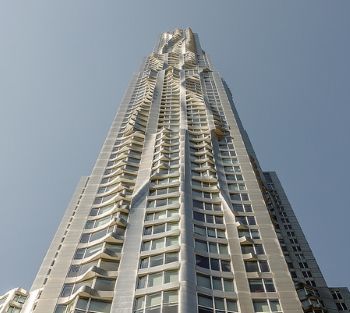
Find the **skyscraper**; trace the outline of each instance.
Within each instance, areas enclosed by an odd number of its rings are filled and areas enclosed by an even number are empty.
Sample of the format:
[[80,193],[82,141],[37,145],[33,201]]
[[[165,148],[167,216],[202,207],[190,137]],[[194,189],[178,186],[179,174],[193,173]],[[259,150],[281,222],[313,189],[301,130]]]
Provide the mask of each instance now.
[[33,284],[26,310],[38,313],[106,313],[110,312],[121,313],[180,313],[269,312],[279,313],[316,312],[341,312],[350,307],[349,291],[345,288],[328,288],[275,173],[262,171],[236,110],[228,87],[216,71],[200,45],[198,36],[189,29],[176,31],[163,33],[153,53],[147,57],[139,71],[132,80],[111,127],[91,175],[81,179]]

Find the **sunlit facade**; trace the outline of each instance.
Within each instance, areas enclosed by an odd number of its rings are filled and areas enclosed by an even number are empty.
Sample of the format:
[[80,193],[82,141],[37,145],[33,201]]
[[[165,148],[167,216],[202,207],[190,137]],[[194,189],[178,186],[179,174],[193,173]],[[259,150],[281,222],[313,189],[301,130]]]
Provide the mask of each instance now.
[[28,292],[25,290],[21,288],[15,288],[2,295],[0,295],[0,313],[20,313],[28,297]]

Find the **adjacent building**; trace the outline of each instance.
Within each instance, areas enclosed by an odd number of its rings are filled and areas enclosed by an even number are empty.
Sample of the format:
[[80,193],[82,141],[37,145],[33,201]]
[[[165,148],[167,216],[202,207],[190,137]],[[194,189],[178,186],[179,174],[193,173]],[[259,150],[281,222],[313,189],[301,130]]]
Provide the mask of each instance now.
[[20,313],[26,300],[28,296],[28,292],[25,290],[21,288],[15,288],[0,296],[0,313]]
[[110,313],[215,313],[248,313],[349,312],[350,296],[347,288],[329,288],[325,281],[280,183],[275,173],[262,171],[236,110],[229,90],[201,46],[197,35],[189,29],[162,33],[154,50],[145,60],[138,73],[133,77],[90,176],[81,179],[33,284],[31,291],[36,297],[31,302],[31,310],[36,313]]

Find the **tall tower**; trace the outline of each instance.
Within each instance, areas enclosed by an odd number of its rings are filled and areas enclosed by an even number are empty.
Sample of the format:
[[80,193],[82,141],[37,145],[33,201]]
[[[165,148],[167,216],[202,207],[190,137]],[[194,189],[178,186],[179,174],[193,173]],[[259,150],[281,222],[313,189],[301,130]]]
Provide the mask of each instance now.
[[35,294],[28,306],[36,313],[110,313],[214,313],[235,312],[250,313],[267,312],[282,313],[317,312],[338,312],[337,303],[345,304],[347,300],[333,300],[332,293],[338,292],[344,299],[348,296],[347,289],[330,290],[326,284],[275,174],[262,172],[239,118],[226,84],[215,70],[199,43],[198,36],[189,29],[163,33],[153,53],[147,57],[140,70],[132,80],[113,122],[91,175],[81,179],[33,284],[31,294]]

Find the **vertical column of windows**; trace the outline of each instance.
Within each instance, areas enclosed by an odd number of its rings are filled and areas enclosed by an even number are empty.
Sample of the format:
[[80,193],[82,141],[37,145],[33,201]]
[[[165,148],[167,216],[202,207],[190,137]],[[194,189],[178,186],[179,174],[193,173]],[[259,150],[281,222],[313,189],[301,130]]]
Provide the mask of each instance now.
[[349,306],[345,303],[346,301],[346,299],[344,299],[340,290],[334,289],[332,289],[334,288],[330,289],[331,294],[334,301],[337,307],[337,308],[340,312],[349,310]]
[[170,67],[179,68],[179,64],[180,58],[181,53],[179,52],[169,52],[167,55],[167,65]]
[[[179,98],[179,71],[171,67],[166,70],[163,86],[158,125],[158,132],[156,137],[151,176],[151,182],[148,195],[139,267],[134,312],[140,313],[147,312],[177,312],[178,308],[179,270],[180,265],[179,260],[179,238],[180,234],[179,227],[180,216],[179,187],[180,183],[179,160],[179,144],[180,105]],[[176,53],[168,57],[175,65],[179,60],[175,60]]]
[[315,309],[319,312],[326,312],[325,304],[323,302],[317,289],[317,286],[306,258],[298,240],[296,235],[296,231],[291,223],[289,214],[282,202],[275,185],[269,173],[264,173],[266,183],[267,191],[266,193],[268,208],[275,227],[276,232],[292,278],[295,284],[296,290],[304,310],[307,311]]
[[[155,78],[151,71],[140,75],[131,101],[118,134],[103,176],[98,191],[76,251],[58,302],[55,313],[68,312],[75,307],[75,312],[109,312],[115,284],[117,278],[119,261],[121,256],[128,216],[129,208],[139,167],[153,91],[155,84]],[[103,297],[96,297],[96,292],[104,292]],[[91,295],[94,299],[86,296]]]
[[[248,192],[236,153],[229,127],[222,106],[218,92],[210,72],[202,72],[202,77],[207,101],[214,119],[215,131],[219,147],[219,155],[222,162],[227,187],[231,201],[230,205],[234,214],[239,236],[243,260],[247,274],[248,283],[252,295],[254,308],[258,309],[255,304],[256,297],[260,297],[259,293],[276,292],[274,284],[265,252],[260,236],[259,227],[256,222],[254,210],[250,201]],[[256,278],[257,273],[264,275],[264,279]],[[274,303],[279,300],[272,299]]]
[[218,184],[208,122],[207,113],[200,84],[199,75],[191,71],[186,71],[186,87],[187,121],[189,132],[192,185],[192,190],[195,254],[196,264],[198,312],[237,312],[237,307],[232,269],[225,230],[221,200],[219,193]]
[[[284,207],[272,181],[270,181],[268,185],[268,197],[270,200],[268,208],[272,216],[273,220],[275,220],[275,226],[282,249],[282,250],[287,260],[288,258],[289,260],[291,253],[297,261],[290,262],[289,268],[292,276],[295,282],[303,282],[312,287],[316,287],[316,284],[309,269],[308,264],[297,238],[289,217]],[[265,178],[269,180],[268,174],[265,174]],[[283,226],[284,231],[282,233],[280,227]],[[299,271],[294,270],[299,268]]]

